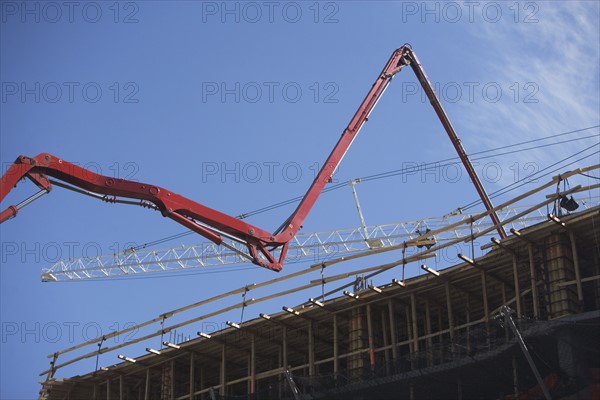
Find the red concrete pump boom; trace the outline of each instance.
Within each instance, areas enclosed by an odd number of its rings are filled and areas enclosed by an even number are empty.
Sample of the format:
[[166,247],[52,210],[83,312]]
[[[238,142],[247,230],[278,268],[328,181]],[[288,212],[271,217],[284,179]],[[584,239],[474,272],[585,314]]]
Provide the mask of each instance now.
[[[21,178],[27,177],[40,188],[39,192],[19,204],[10,206],[0,213],[0,223],[16,216],[19,210],[52,189],[52,184],[113,203],[135,204],[160,211],[164,217],[168,217],[217,244],[229,245],[223,241],[224,237],[240,242],[247,246],[248,252],[245,256],[254,263],[271,270],[281,271],[290,240],[294,237],[325,186],[329,181],[349,148],[395,74],[409,64],[419,80],[461,159],[487,210],[491,211],[493,207],[466,154],[419,61],[409,45],[404,45],[393,53],[327,159],[305,195],[295,210],[281,226],[272,233],[157,186],[99,175],[49,154],[43,153],[33,157],[20,156],[1,178],[0,187],[0,203]],[[491,212],[491,217],[501,237],[506,236],[496,214]],[[51,180],[50,176],[63,182]],[[138,200],[122,200],[121,198]]]

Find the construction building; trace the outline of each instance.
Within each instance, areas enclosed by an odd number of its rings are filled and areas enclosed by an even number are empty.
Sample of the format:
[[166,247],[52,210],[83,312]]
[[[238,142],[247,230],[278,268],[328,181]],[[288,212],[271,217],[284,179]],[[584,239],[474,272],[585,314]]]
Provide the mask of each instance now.
[[[574,176],[598,169],[598,165],[560,174],[547,183],[498,206],[493,206],[433,87],[412,47],[406,43],[392,54],[293,213],[272,233],[244,221],[246,216],[233,217],[157,186],[99,175],[45,152],[34,157],[19,156],[0,181],[0,201],[25,176],[35,183],[40,192],[0,212],[0,223],[17,216],[19,209],[50,192],[53,185],[105,201],[153,209],[233,254],[269,270],[281,271],[300,227],[394,76],[406,66],[414,72],[487,211],[435,229],[412,229],[401,244],[368,233],[354,192],[363,227],[359,242],[366,245],[365,252],[315,264],[308,268],[256,285],[263,287],[347,261],[401,249],[402,259],[383,265],[369,264],[326,279],[330,282],[347,280],[341,287],[299,305],[239,323],[228,321],[228,328],[212,333],[198,332],[198,338],[173,342],[162,341],[163,335],[181,327],[255,303],[324,285],[324,278],[278,292],[271,291],[261,299],[246,300],[247,286],[164,314],[137,327],[161,324],[158,330],[118,345],[106,347],[105,340],[126,331],[122,330],[52,354],[40,395],[41,399],[173,400],[194,399],[418,399],[599,398],[600,246],[598,205],[569,215],[579,207],[572,194],[599,188],[600,184],[560,190],[560,183]],[[154,252],[145,254],[151,261],[142,260],[135,249],[117,257],[131,257],[134,262],[120,263],[96,257],[90,269],[78,261],[44,271],[43,280],[78,279],[146,272],[150,262],[167,271],[166,263]],[[374,286],[372,278],[395,267],[435,257],[435,252],[464,241],[471,244],[470,256],[459,255],[464,262],[438,271],[423,264],[424,275]],[[122,363],[101,368],[82,376],[56,378],[57,369],[158,337],[163,346],[136,358],[120,355]],[[164,325],[175,314],[243,292],[243,301],[173,325]],[[520,200],[554,186],[557,190],[542,202],[502,221],[499,212]],[[540,213],[543,221],[523,230],[509,224],[532,212]],[[488,238],[494,230],[501,237],[482,247],[484,256],[475,257],[475,238]],[[64,362],[65,354],[88,346],[95,349]],[[423,249],[406,257],[406,247]],[[457,229],[471,231],[467,237],[458,235]],[[551,214],[539,212],[554,203]],[[175,262],[183,269],[181,256]]]
[[[570,215],[551,216],[545,221],[521,230],[514,230],[508,238],[485,245],[489,251],[476,260],[462,255],[463,263],[438,271],[423,267],[428,273],[406,280],[375,287],[360,279],[341,296],[323,301],[312,299],[305,304],[237,324],[233,323],[226,329],[177,344],[167,343],[164,348],[85,375],[62,379],[51,378],[44,382],[41,397],[49,399],[115,399],[119,400],[182,399],[539,399],[549,395],[554,399],[600,399],[600,233],[600,208],[596,206]],[[516,330],[509,326],[514,320]]]

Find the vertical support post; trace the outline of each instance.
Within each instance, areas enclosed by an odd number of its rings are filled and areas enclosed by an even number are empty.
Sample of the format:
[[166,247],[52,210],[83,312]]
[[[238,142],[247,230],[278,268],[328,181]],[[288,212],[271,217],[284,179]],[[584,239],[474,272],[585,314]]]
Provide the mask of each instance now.
[[397,345],[396,326],[395,321],[394,308],[392,299],[388,299],[388,305],[390,325],[390,334],[392,350],[392,357],[394,364],[397,362],[398,352]]
[[368,336],[369,356],[371,374],[374,375],[375,371],[375,363],[374,342],[372,324],[371,304],[367,304],[366,308],[367,316],[367,332]]
[[194,353],[190,351],[190,356],[189,377],[189,396],[190,400],[194,400],[194,379],[195,381],[194,372],[195,374],[194,367]]
[[313,325],[313,321],[311,320],[309,321],[308,322],[308,349],[309,355],[308,353],[309,363],[309,376],[312,376],[311,377],[315,375],[315,370],[314,347]]
[[487,279],[486,272],[481,270],[482,297],[483,299],[484,317],[486,324],[489,324],[490,317],[488,301],[487,290]]
[[[440,341],[444,340],[443,338],[443,334],[440,332],[444,330],[443,319],[443,310],[441,305],[437,307],[437,315],[438,323],[437,327],[440,334],[438,337],[439,342]],[[444,356],[442,352],[440,351],[441,352],[437,352],[437,361],[439,362],[443,362],[444,360]]]
[[255,355],[256,357],[255,350],[255,337],[252,333],[251,336],[251,348],[249,364],[250,374],[249,389],[249,393],[254,395],[255,391]]
[[[501,284],[502,303],[503,305],[507,305],[507,298],[506,285],[503,281]],[[505,329],[505,339],[507,342],[509,338],[508,333]]]
[[333,317],[333,366],[334,377],[337,381],[339,372],[339,347],[338,349],[339,344],[338,331],[337,314],[334,314]]
[[[466,297],[466,318],[467,324],[471,323],[470,304],[470,296],[467,292]],[[471,327],[468,325],[465,332],[467,332],[466,339],[466,343],[467,353],[470,354],[471,350],[471,338],[470,333]]]
[[124,400],[123,391],[123,377],[121,374],[119,377],[119,398],[120,400]]
[[97,400],[98,392],[98,385],[96,384],[94,384],[93,389],[93,400]]
[[572,254],[574,266],[575,275],[577,291],[578,300],[581,306],[583,306],[583,295],[581,277],[579,261],[576,243],[576,239],[573,232],[569,232],[569,236],[571,244]]
[[409,348],[411,356],[412,356],[415,351],[414,346],[412,330],[411,323],[411,313],[410,306],[406,304],[405,309],[406,323],[406,327],[409,344]]
[[411,293],[410,297],[411,303],[412,324],[412,328],[413,350],[416,355],[419,351],[419,346],[418,342],[419,338],[418,329],[417,312],[416,307],[416,297],[414,293]]
[[432,366],[433,363],[432,352],[433,345],[431,335],[431,323],[430,304],[428,299],[426,299],[425,307],[425,326],[427,338],[426,342],[427,344],[428,366]]
[[174,391],[175,371],[175,361],[173,360],[171,360],[171,367],[170,365],[171,370],[171,374],[170,393],[170,400],[174,400]]
[[288,356],[287,335],[287,327],[283,325],[282,330],[282,367],[285,369],[289,368],[288,367]]
[[[283,381],[282,376],[280,373],[278,376],[278,398],[282,398],[283,396]],[[283,346],[280,346],[278,350],[278,362],[282,369],[282,370],[286,370],[287,369],[283,367],[283,359],[282,355],[283,351],[282,350]]]
[[162,363],[161,374],[160,399],[163,400],[172,400],[173,394],[172,396],[173,380],[173,363],[172,361],[168,363]]
[[[450,339],[450,351],[452,355],[455,349],[454,340],[455,337],[453,311],[452,307],[451,298],[450,283],[446,280],[445,285],[446,298],[447,308],[448,328]],[[440,331],[442,328],[441,323],[440,325]],[[441,356],[444,358],[446,356]]]
[[[200,388],[199,386],[198,390],[202,390],[204,389],[206,384],[205,377],[205,368],[203,365],[201,368],[200,366],[199,374]],[[202,400],[203,396],[201,396],[201,398]]]
[[446,301],[447,305],[447,310],[448,324],[449,332],[451,340],[455,339],[454,338],[454,328],[453,313],[451,299],[450,284],[449,282],[445,282]]
[[108,379],[106,383],[107,391],[107,393],[106,400],[110,400],[110,390],[111,392],[110,383],[110,379]]
[[221,354],[221,359],[220,380],[220,393],[218,393],[222,396],[226,396],[226,348],[224,344],[222,345]]
[[512,259],[513,267],[513,275],[515,294],[516,309],[518,317],[523,315],[522,309],[521,298],[521,294],[519,281],[518,268],[518,260],[516,255],[513,255]]
[[488,300],[487,289],[487,277],[485,271],[481,271],[481,277],[482,291],[484,314],[486,329],[487,340],[489,340],[490,330],[490,317]]
[[[506,297],[506,285],[503,281],[502,284],[502,304],[508,304],[508,300]],[[504,332],[504,340],[508,341],[509,338],[507,329],[505,329]],[[519,296],[515,290],[515,301],[519,298]]]
[[530,242],[528,245],[529,261],[530,267],[531,285],[531,289],[533,305],[533,310],[534,318],[537,319],[539,318],[539,303],[537,287],[537,280],[535,268],[535,263],[533,253],[533,246]]
[[146,370],[145,390],[145,394],[144,396],[145,400],[150,400],[150,370],[149,366]]
[[[595,301],[596,309],[600,308],[600,280],[595,280],[594,284],[595,292],[595,297],[594,295]],[[598,254],[598,252],[593,252],[594,270],[594,275],[600,275],[600,258]]]
[[386,314],[384,309],[380,310],[381,325],[381,329],[383,340],[383,345],[385,349],[384,352],[384,356],[385,368],[386,376],[389,376],[391,372],[390,365],[390,352],[388,348],[389,343],[388,336],[388,332],[386,324]]

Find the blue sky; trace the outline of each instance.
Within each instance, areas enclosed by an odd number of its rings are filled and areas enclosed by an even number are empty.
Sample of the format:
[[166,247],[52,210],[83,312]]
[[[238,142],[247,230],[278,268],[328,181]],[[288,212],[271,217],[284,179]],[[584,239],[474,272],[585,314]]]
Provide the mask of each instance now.
[[[470,6],[463,2],[119,2],[1,2],[0,72],[1,77],[0,158],[3,173],[17,156],[47,152],[109,176],[154,183],[234,216],[303,194],[314,176],[315,168],[324,160],[393,50],[408,42],[421,59],[468,153],[599,125],[599,2],[482,2]],[[95,282],[40,283],[40,270],[63,258],[110,253],[184,231],[181,227],[149,210],[103,203],[57,188],[0,227],[2,251],[0,274],[1,349],[0,399],[27,399],[38,395],[38,374],[48,367],[47,355],[91,337],[152,318],[161,313],[275,275],[257,267],[231,272]],[[396,77],[335,175],[339,182],[455,156],[454,151],[431,107],[422,97],[411,70],[403,70]],[[478,198],[464,172],[460,179],[449,179],[444,169],[364,183],[357,186],[367,224],[380,224],[443,215]],[[489,193],[599,142],[598,136],[558,146],[490,158],[475,165]],[[323,194],[304,224],[304,232],[359,226],[350,188]],[[249,222],[272,231],[293,210],[291,206],[255,216]],[[306,293],[246,311],[245,318],[279,310],[282,302],[292,306],[318,293]],[[23,182],[2,203],[2,208],[22,200],[35,189]],[[95,360],[58,372],[59,378],[93,371]],[[565,169],[598,163],[597,147],[581,154],[589,157]],[[189,236],[161,246],[200,243],[200,237]],[[600,133],[596,127],[567,137],[571,139]],[[113,353],[101,357],[100,366],[118,362]],[[293,264],[284,273],[301,269],[309,264]],[[522,188],[494,201],[510,198]],[[142,354],[136,348],[127,354]]]

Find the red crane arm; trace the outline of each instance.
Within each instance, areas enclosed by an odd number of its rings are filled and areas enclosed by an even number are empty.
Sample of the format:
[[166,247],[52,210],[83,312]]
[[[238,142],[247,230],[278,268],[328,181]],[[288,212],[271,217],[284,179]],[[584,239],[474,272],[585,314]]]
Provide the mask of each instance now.
[[403,55],[405,51],[406,47],[401,47],[394,52],[386,64],[375,82],[346,128],[332,151],[324,163],[308,191],[298,205],[294,212],[278,230],[283,230],[275,237],[280,240],[285,240],[294,236],[321,193],[325,185],[330,182],[334,173],[362,127],[395,74],[400,71],[405,64],[402,60]]
[[[282,245],[286,243],[276,243],[272,234],[238,219],[205,206],[158,186],[100,175],[49,154],[42,153],[34,157],[19,156],[3,176],[0,182],[0,202],[22,177],[26,177],[33,181],[42,191],[18,205],[10,206],[0,214],[0,223],[17,215],[19,209],[30,203],[34,199],[51,190],[52,186],[48,177],[52,177],[94,194],[104,195],[99,197],[108,202],[118,202],[117,197],[141,200],[138,205],[159,210],[164,216],[168,217],[219,245],[223,243],[222,235],[228,235],[247,244],[253,262],[271,269],[280,270],[281,266],[268,250],[267,246]],[[264,257],[258,256],[257,249],[261,252]]]
[[[462,160],[487,208],[492,209],[491,204],[458,139],[418,60],[410,48],[405,45],[394,52],[386,64],[325,162],[309,189],[292,214],[275,232],[271,233],[158,186],[104,176],[85,169],[46,153],[40,154],[33,158],[20,156],[0,179],[0,203],[21,178],[27,177],[40,188],[39,192],[19,204],[10,206],[0,213],[0,223],[17,216],[18,210],[52,189],[52,183],[103,199],[108,202],[118,202],[138,205],[159,210],[163,215],[218,244],[228,245],[223,240],[223,236],[245,244],[249,252],[243,254],[254,263],[275,271],[281,271],[290,240],[294,237],[325,186],[330,180],[336,169],[393,77],[398,72],[406,65],[411,65]],[[72,185],[72,188],[56,181],[51,182],[49,176]],[[120,200],[116,197],[140,200],[136,202]]]

